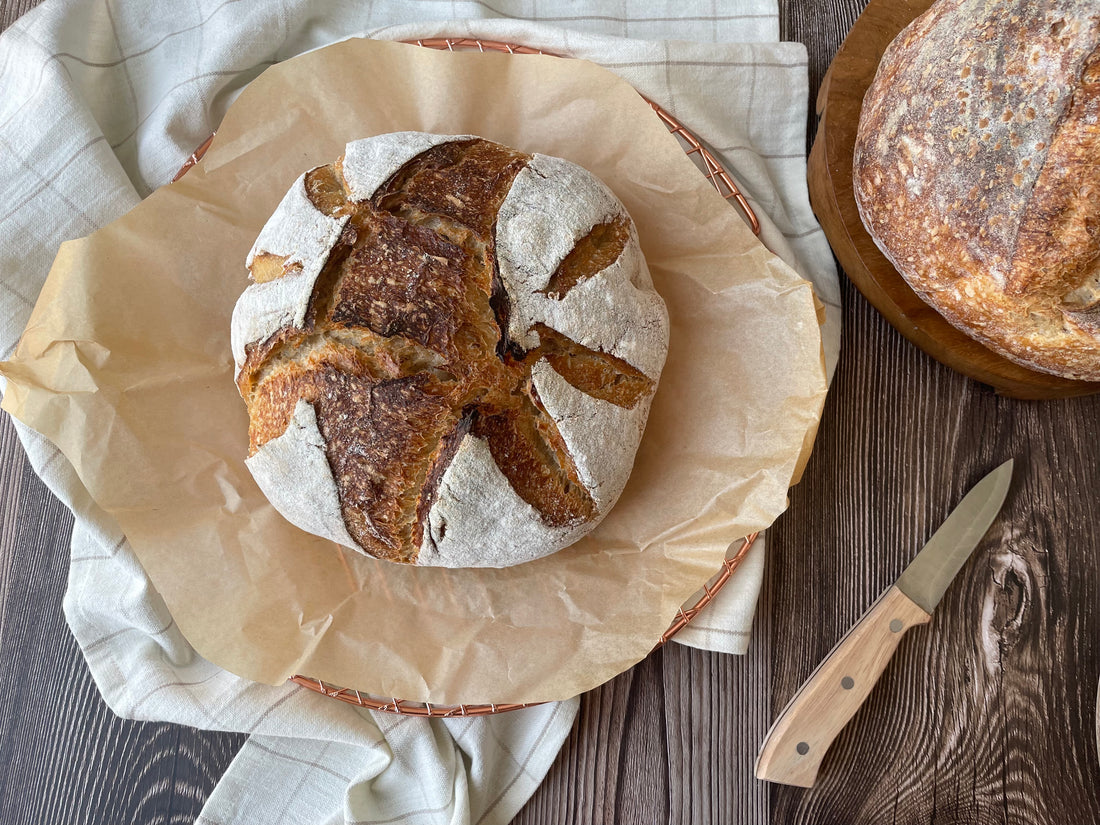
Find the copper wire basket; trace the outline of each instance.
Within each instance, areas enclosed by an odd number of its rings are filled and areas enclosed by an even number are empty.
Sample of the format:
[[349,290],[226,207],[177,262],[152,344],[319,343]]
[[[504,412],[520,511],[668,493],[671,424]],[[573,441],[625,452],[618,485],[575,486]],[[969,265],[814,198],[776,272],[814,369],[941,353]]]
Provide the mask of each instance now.
[[[758,218],[748,201],[728,172],[709,150],[682,124],[658,104],[640,94],[673,135],[678,138],[686,154],[693,159],[704,175],[724,198],[736,203],[754,234],[759,236],[761,228]],[[563,56],[522,45],[467,38],[431,38],[427,39],[401,41],[406,43],[439,50],[456,51],[493,51],[514,54],[535,54],[559,57]],[[206,153],[214,137],[212,133],[189,157],[177,173],[172,182],[179,180]]]
[[[355,689],[339,687],[311,677],[296,675],[289,680],[315,692],[343,702],[372,710],[411,716],[440,718],[480,716],[516,710],[533,705],[500,703],[445,705],[408,701],[395,698],[383,699],[363,693]],[[741,545],[733,555],[725,559],[720,570],[702,589],[703,593],[691,607],[680,607],[675,618],[652,649],[657,650],[692,621],[713,599],[740,565],[760,533],[753,533],[741,540]]]
[[[384,699],[369,695],[355,689],[336,686],[311,677],[296,675],[289,680],[305,688],[342,702],[377,711],[419,717],[466,717],[487,715],[521,709],[531,705],[498,703],[478,704],[436,705],[393,698]],[[686,153],[723,198],[736,204],[754,234],[759,235],[761,227],[757,215],[730,175],[708,149],[680,122],[656,103],[642,95],[671,133],[677,137]],[[654,650],[662,646],[687,625],[709,604],[741,564],[759,534],[754,533],[742,539],[741,545],[733,555],[724,559],[721,569],[702,588],[702,594],[691,607],[681,607],[673,621],[654,646]],[[532,47],[493,41],[464,38],[433,38],[404,42],[438,50],[493,51],[514,54],[539,54],[561,57]],[[204,156],[216,135],[211,134],[186,160],[173,179],[177,181]]]

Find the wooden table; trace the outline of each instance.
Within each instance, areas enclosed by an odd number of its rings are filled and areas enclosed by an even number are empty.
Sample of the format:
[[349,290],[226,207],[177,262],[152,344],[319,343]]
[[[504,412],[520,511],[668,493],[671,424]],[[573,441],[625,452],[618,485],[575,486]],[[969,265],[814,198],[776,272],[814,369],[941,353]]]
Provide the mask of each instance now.
[[[843,353],[812,461],[770,537],[765,587],[748,656],[733,657],[668,646],[583,700],[579,720],[545,782],[515,821],[524,825],[577,823],[1059,823],[1100,822],[1100,772],[1096,744],[1096,696],[1100,659],[1100,464],[1094,452],[1100,425],[1100,397],[1041,403],[1010,401],[930,360],[903,339],[844,281]],[[245,737],[119,720],[104,706],[61,615],[72,518],[32,474],[7,418],[0,420],[0,737],[0,823],[190,823]],[[931,624],[911,632],[863,709],[832,748],[813,790],[766,785],[752,778],[754,756],[772,719],[844,631],[894,578],[959,498],[985,471],[1015,455],[1018,472],[1002,516],[946,595]],[[807,43],[813,93],[864,0],[780,0],[783,38]],[[0,0],[0,25],[6,26],[37,0]]]

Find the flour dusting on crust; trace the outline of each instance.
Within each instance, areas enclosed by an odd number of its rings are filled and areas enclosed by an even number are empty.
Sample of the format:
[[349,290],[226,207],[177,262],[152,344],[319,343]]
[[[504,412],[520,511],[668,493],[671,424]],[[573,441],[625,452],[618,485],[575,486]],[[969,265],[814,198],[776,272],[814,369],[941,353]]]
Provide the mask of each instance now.
[[526,348],[538,346],[538,335],[531,327],[540,322],[589,348],[620,357],[654,380],[660,374],[667,350],[667,310],[654,289],[633,226],[621,256],[605,269],[572,288],[562,297],[543,293],[553,274],[579,241],[597,225],[626,215],[620,203],[604,183],[582,167],[561,159],[537,154],[517,176],[497,215],[496,245],[500,274],[510,301],[509,336]]
[[632,408],[625,408],[588,395],[572,386],[544,359],[536,363],[532,371],[533,381],[544,409],[553,418],[575,464],[582,483],[592,496],[601,514],[608,512],[625,487],[630,475],[634,456],[643,432],[648,414],[651,396],[645,397]]
[[245,361],[247,344],[265,340],[278,330],[288,326],[301,327],[316,278],[302,273],[294,273],[263,284],[252,284],[242,294],[233,310],[231,324],[231,346],[238,375]]
[[[541,512],[531,502],[546,502],[526,486],[536,474],[509,480],[526,469],[521,457],[512,462],[507,430],[457,431],[432,479],[419,492],[411,543],[399,560],[425,566],[502,568],[546,556],[576,542],[605,518],[627,483],[668,347],[668,314],[654,287],[632,221],[610,189],[588,171],[565,160],[502,148],[509,167],[485,167],[485,142],[472,136],[396,133],[352,142],[331,171],[321,197],[346,196],[339,218],[330,218],[311,202],[304,175],[296,181],[262,231],[248,258],[249,267],[263,254],[265,270],[243,293],[233,313],[231,339],[239,373],[250,348],[286,328],[304,329],[311,302],[335,299],[312,294],[336,246],[370,242],[370,221],[408,221],[410,232],[438,231],[432,226],[453,224],[451,240],[496,211],[493,233],[479,228],[478,249],[493,249],[505,297],[485,309],[488,326],[506,321],[505,339],[527,351],[540,347],[540,328],[548,340],[546,349],[523,358],[517,350],[486,349],[487,356],[530,372],[505,379],[504,393],[532,395],[526,402],[545,441],[549,470],[564,479],[556,506],[576,508]],[[247,464],[267,498],[292,524],[345,546],[381,557],[375,538],[387,545],[382,520],[367,518],[363,534],[354,497],[334,476],[328,450],[356,450],[355,443],[334,447],[323,440],[315,407],[299,396],[285,432],[260,444]],[[311,335],[348,346],[360,331],[371,340],[362,347],[384,366],[395,369],[413,350],[401,327],[380,333],[352,314],[335,323],[328,315],[309,320]],[[410,216],[370,200],[384,186],[415,189],[418,174],[428,211]],[[435,175],[440,161],[462,165],[456,193],[441,191],[463,210],[481,198],[482,217],[467,225],[436,195],[447,174]],[[299,355],[285,346],[278,357],[292,359],[308,377],[318,347],[311,344]],[[491,421],[501,410],[481,408],[461,409],[466,421]],[[439,295],[415,293],[408,310],[430,311]],[[284,373],[262,372],[264,362],[247,366],[260,385]],[[409,164],[434,148],[457,141],[467,145],[437,149],[423,168]],[[413,358],[401,381],[426,370]],[[343,266],[361,251],[357,247],[332,260]],[[389,279],[404,277],[399,254]],[[291,385],[279,390],[289,404],[297,391]],[[343,270],[324,283],[347,277]],[[493,455],[507,461],[502,472]],[[631,396],[628,386],[645,387]]]
[[653,289],[649,271],[631,226],[631,238],[618,259],[605,269],[574,287],[561,300],[548,299],[540,294],[524,296],[535,322],[540,322],[590,349],[601,351],[622,359],[653,380],[659,377],[666,357],[668,342],[668,317],[664,302]]
[[245,346],[265,340],[280,329],[287,326],[302,327],[315,283],[348,218],[333,219],[319,211],[307,196],[304,173],[294,183],[260,233],[246,259],[246,265],[251,268],[257,256],[263,254],[273,255],[284,259],[283,267],[289,273],[280,278],[261,284],[252,284],[245,290],[234,309],[231,324],[231,344],[237,372],[241,369],[246,357]]
[[397,132],[351,142],[346,145],[342,168],[343,176],[352,200],[358,202],[369,200],[381,186],[409,161],[430,148],[440,144],[475,139],[469,135],[442,135],[413,132]]
[[592,523],[557,528],[546,525],[536,510],[516,494],[495,463],[488,445],[483,439],[467,434],[441,481],[435,502],[429,512],[417,564],[424,566],[453,567],[503,567],[530,561],[563,549],[591,529]]
[[[325,451],[325,443],[319,430],[313,404],[299,398],[285,433],[261,446],[245,463],[267,498],[280,513],[299,528],[361,552],[361,548],[347,531],[342,513],[337,487]],[[288,485],[287,478],[293,478],[295,482]]]
[[327,260],[330,252],[348,218],[332,218],[319,211],[308,198],[304,173],[294,183],[262,229],[246,259],[246,266],[251,268],[257,255],[264,253],[286,258],[284,266],[300,265],[303,273],[315,279]]

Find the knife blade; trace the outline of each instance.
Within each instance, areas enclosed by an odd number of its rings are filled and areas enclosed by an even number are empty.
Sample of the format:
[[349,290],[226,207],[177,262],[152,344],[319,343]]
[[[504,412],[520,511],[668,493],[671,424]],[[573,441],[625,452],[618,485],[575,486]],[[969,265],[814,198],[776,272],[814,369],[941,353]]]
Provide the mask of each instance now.
[[779,715],[763,743],[756,764],[756,777],[763,780],[804,787],[812,787],[829,746],[864,702],[909,628],[930,621],[930,616],[946,590],[996,518],[1008,493],[1014,461],[1009,460],[988,474],[970,490],[891,587],[887,589],[830,652]]

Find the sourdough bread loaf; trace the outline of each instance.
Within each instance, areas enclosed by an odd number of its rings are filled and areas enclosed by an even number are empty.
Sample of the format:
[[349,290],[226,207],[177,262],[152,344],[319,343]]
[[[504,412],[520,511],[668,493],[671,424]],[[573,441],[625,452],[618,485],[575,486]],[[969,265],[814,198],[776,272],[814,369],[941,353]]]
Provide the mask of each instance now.
[[631,220],[610,190],[586,170],[558,158],[527,154],[475,137],[396,132],[350,143],[341,159],[300,176],[264,227],[246,261],[252,280],[232,313],[232,340],[237,386],[250,411],[250,471],[274,507],[300,528],[381,559],[412,564],[457,567],[508,566],[547,555],[575,542],[605,516],[626,485],[667,351],[668,319],[663,302],[654,290]]
[[940,0],[899,35],[885,53],[863,104],[853,162],[856,203],[869,233],[907,282],[950,322],[1014,362],[1070,378],[1100,380],[1100,5],[1094,0]]

